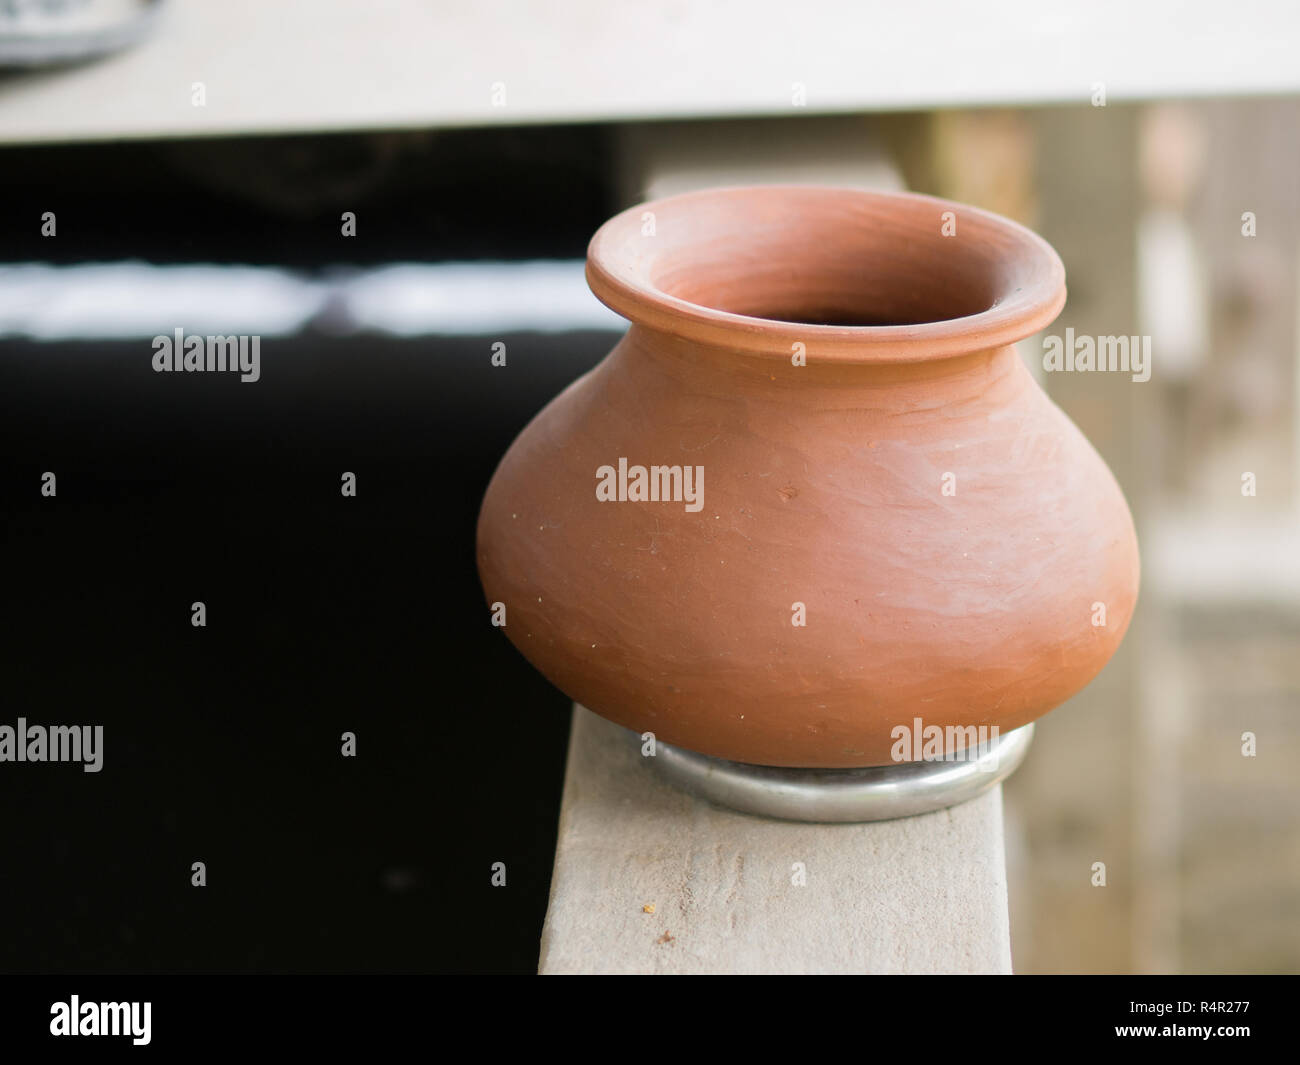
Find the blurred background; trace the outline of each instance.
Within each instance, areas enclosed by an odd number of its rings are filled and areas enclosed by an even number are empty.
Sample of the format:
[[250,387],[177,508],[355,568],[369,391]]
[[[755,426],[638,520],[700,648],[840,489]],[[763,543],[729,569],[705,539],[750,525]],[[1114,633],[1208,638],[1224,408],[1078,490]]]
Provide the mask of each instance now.
[[[0,947],[2,969],[531,970],[546,906],[569,708],[487,624],[473,567],[473,526],[481,493],[507,443],[545,402],[604,355],[624,326],[588,294],[581,273],[586,239],[609,214],[642,200],[706,185],[798,181],[914,189],[1001,212],[1043,233],[1066,262],[1070,301],[1050,332],[1152,337],[1152,375],[1041,373],[1041,337],[1022,343],[1025,361],[1116,472],[1137,520],[1144,567],[1140,607],[1121,651],[1089,689],[1041,722],[1028,763],[1004,787],[1014,960],[1018,972],[1293,972],[1300,968],[1300,94],[1295,13],[1273,4],[1128,12],[1119,5],[1012,5],[997,26],[946,3],[891,10],[828,3],[728,32],[687,5],[571,5],[544,19],[524,5],[375,4],[365,18],[338,4],[17,4],[1,18],[0,135],[0,424],[3,428],[5,719],[103,721],[110,746],[99,777],[24,765],[0,775],[7,851],[0,906],[33,918]],[[152,373],[150,338],[175,330],[262,336],[261,381]],[[213,623],[198,639],[188,624],[190,600],[207,598]],[[340,767],[337,735],[356,727],[363,755]],[[214,866],[206,894],[188,887],[189,863]],[[342,470],[358,471],[357,499],[339,498]],[[511,869],[506,892],[489,885],[493,861]],[[59,473],[55,500],[37,493],[45,470]]]

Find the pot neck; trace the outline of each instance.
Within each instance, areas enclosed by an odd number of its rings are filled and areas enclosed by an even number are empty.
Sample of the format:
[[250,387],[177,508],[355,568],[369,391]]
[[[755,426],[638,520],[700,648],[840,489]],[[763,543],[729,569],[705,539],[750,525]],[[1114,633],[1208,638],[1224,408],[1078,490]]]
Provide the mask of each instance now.
[[793,351],[786,358],[749,352],[726,345],[709,343],[641,325],[633,325],[615,351],[617,358],[670,377],[693,388],[722,394],[742,392],[752,396],[766,396],[778,402],[831,389],[849,394],[860,391],[901,390],[909,392],[928,392],[946,402],[979,395],[1001,382],[1031,378],[1013,345],[1003,345],[952,356],[911,362],[873,361],[865,348],[859,361],[819,360],[814,353]]

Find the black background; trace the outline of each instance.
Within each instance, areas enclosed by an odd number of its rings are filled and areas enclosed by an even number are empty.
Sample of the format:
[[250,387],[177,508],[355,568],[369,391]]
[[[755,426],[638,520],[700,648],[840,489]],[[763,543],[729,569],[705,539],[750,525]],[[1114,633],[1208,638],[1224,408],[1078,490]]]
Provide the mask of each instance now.
[[[295,338],[262,338],[260,382],[244,385],[235,374],[154,374],[150,339],[71,342],[0,341],[3,700],[0,723],[104,725],[104,770],[90,775],[75,764],[0,764],[0,970],[11,972],[534,972],[553,856],[570,707],[490,625],[474,565],[474,525],[483,490],[511,439],[543,404],[608,351],[613,334],[397,338],[339,334],[324,320]],[[589,234],[613,211],[607,132],[597,128],[436,135],[406,134],[3,149],[3,262],[147,261],[276,264],[311,273],[393,261],[582,257]],[[358,237],[340,236],[340,211],[357,212]],[[41,212],[57,212],[58,237],[40,237]],[[508,367],[490,366],[491,343],[507,342]],[[358,474],[357,498],[340,495],[342,471]],[[341,757],[342,731],[356,732],[358,757]],[[41,474],[57,473],[57,497],[40,496]],[[207,887],[190,886],[193,861],[206,862]],[[491,864],[506,862],[507,887],[491,886]],[[207,627],[191,626],[193,601],[206,603]]]

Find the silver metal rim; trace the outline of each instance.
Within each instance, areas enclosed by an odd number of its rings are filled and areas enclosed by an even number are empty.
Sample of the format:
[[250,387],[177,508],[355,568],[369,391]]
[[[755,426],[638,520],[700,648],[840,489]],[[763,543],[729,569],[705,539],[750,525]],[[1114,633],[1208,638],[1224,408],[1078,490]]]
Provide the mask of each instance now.
[[116,52],[139,42],[151,31],[164,0],[138,0],[134,5],[136,12],[124,19],[91,29],[68,32],[14,32],[11,19],[0,18],[0,67],[21,67],[74,62]]
[[1032,723],[1009,732],[980,747],[973,757],[959,761],[925,761],[855,769],[806,769],[759,766],[723,760],[658,742],[653,762],[668,779],[684,789],[720,805],[762,817],[805,822],[864,822],[890,820],[933,812],[971,800],[1008,777],[1022,763],[1033,735]]

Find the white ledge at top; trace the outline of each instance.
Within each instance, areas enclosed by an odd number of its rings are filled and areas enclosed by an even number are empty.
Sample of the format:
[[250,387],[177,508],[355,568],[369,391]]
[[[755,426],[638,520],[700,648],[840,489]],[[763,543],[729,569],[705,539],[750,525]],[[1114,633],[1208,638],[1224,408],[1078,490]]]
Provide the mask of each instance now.
[[[699,4],[613,0],[539,4],[525,0],[489,0],[472,4],[432,4],[425,0],[277,2],[262,0],[168,0],[150,38],[127,52],[85,65],[7,76],[0,97],[0,142],[107,139],[910,110],[943,107],[1090,102],[1096,83],[1104,83],[1107,103],[1171,97],[1300,92],[1300,7],[1257,0],[1183,0],[1178,4],[1101,0],[1055,12],[1039,0],[1014,0],[991,11],[987,5],[924,2],[864,5],[855,0]],[[206,106],[191,105],[191,85],[204,83]]]

